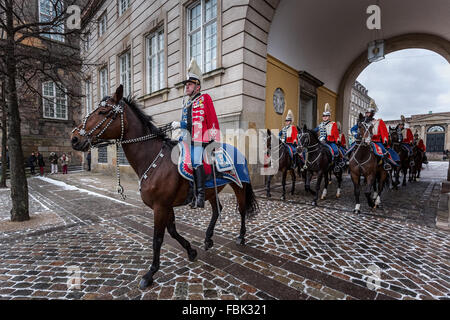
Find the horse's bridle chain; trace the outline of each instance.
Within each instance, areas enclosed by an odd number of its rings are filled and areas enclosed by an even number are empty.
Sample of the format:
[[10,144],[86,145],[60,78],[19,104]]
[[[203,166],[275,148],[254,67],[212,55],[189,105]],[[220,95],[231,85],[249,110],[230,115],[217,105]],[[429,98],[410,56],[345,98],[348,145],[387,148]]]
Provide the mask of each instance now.
[[[124,136],[124,102],[120,100],[119,104],[112,105],[107,103],[106,101],[102,101],[97,108],[90,113],[84,118],[82,128],[75,127],[72,131],[73,134],[77,130],[82,137],[87,137],[90,145],[92,148],[91,140],[93,133],[97,130],[109,119],[111,120],[107,124],[95,137],[95,138],[99,139],[110,126],[115,119],[120,115],[121,127],[121,138],[105,145],[116,144],[117,155],[119,151],[119,145],[136,143],[148,141],[156,138],[159,134],[152,134],[127,140],[123,140]],[[103,120],[102,120],[93,128],[88,132],[86,132],[86,126],[88,118],[97,111],[101,107],[111,107],[112,109],[108,113]],[[141,186],[142,180],[147,179],[147,174],[152,168],[156,168],[156,163],[158,159],[164,157],[163,148],[161,148],[160,152],[139,180],[139,190],[141,190]],[[124,189],[121,185],[120,180],[120,171],[119,162],[117,159],[116,164],[116,171],[118,183],[117,191],[125,201]]]

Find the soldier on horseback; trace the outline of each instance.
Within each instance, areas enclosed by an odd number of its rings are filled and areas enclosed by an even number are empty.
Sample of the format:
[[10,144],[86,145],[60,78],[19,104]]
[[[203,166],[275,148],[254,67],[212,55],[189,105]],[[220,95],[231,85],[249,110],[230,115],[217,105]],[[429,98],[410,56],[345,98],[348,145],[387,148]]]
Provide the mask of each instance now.
[[397,126],[397,130],[399,138],[399,140],[402,144],[402,147],[407,150],[408,154],[408,158],[412,156],[413,154],[412,146],[414,139],[412,132],[410,128],[405,127],[406,118],[402,115],[401,118],[401,123]]
[[343,157],[339,151],[337,144],[339,137],[339,132],[338,127],[336,122],[330,120],[331,114],[331,110],[330,106],[327,102],[325,106],[325,110],[323,113],[322,121],[317,128],[313,130],[319,135],[319,141],[323,144],[328,146],[331,154],[332,154],[333,163],[335,164],[335,171],[341,171],[345,164]]
[[[400,159],[397,153],[393,149],[388,148],[389,134],[387,127],[382,119],[374,119],[375,113],[376,111],[373,100],[369,108],[365,114],[365,118],[364,122],[371,125],[373,128],[373,137],[372,135],[373,150],[376,156],[381,157],[383,162],[383,166],[384,170],[389,171],[392,169],[391,164],[398,167],[397,161],[401,160]],[[356,138],[358,134],[358,123],[355,126],[351,128],[351,132],[354,136]],[[347,154],[350,154],[354,148],[355,143],[349,150]]]
[[206,178],[203,163],[203,159],[204,147],[212,141],[220,141],[220,133],[219,125],[212,99],[208,94],[201,94],[201,78],[202,72],[194,59],[193,59],[188,70],[188,79],[182,82],[185,86],[185,94],[190,98],[183,104],[182,117],[181,122],[173,122],[172,127],[174,130],[180,128],[185,130],[180,140],[191,141],[191,158],[194,177],[194,196],[191,205],[192,208],[204,208],[205,200],[205,182]]
[[293,122],[293,114],[291,110],[289,110],[287,116],[285,120],[285,127],[280,131],[279,136],[280,140],[284,143],[287,144],[290,150],[290,157],[291,155],[293,165],[291,166],[295,169],[297,165],[297,162],[295,158],[296,151],[298,143],[297,136],[298,138],[298,131],[296,126],[292,124]]
[[428,164],[428,163],[426,155],[426,147],[423,140],[419,138],[419,134],[416,132],[414,135],[414,139],[413,144],[422,152],[423,158],[423,162],[424,164]]

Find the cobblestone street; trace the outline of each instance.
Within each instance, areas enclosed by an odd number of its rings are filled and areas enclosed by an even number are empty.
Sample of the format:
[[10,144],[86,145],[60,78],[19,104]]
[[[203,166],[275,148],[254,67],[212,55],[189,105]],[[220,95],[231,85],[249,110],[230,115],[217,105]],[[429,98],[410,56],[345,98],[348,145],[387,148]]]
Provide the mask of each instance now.
[[[362,201],[363,215],[352,214],[354,205],[353,188],[346,176],[341,200],[335,198],[335,179],[329,189],[327,200],[319,201],[319,207],[310,206],[311,196],[305,194],[303,184],[299,182],[294,196],[288,195],[287,201],[280,202],[280,186],[273,184],[272,199],[265,199],[263,189],[257,192],[261,212],[253,219],[247,222],[247,246],[237,246],[234,240],[239,233],[240,217],[235,211],[236,201],[231,194],[220,194],[224,210],[215,230],[213,248],[205,253],[203,242],[211,214],[209,203],[204,210],[191,210],[186,207],[175,209],[177,229],[198,250],[198,260],[190,263],[183,248],[166,233],[161,251],[161,267],[152,286],[144,292],[138,289],[139,280],[149,269],[152,257],[153,215],[151,210],[142,204],[136,183],[123,182],[127,199],[123,202],[114,193],[116,181],[113,176],[83,173],[29,179],[31,221],[19,225],[8,222],[10,206],[9,190],[0,190],[1,209],[0,214],[0,299],[195,299],[417,299],[450,299],[450,233],[435,228],[436,209],[440,192],[440,181],[446,178],[448,163],[430,163],[421,180],[397,191],[388,190],[382,195],[383,209],[372,213]],[[68,288],[68,279],[78,274],[80,279],[78,288]]]

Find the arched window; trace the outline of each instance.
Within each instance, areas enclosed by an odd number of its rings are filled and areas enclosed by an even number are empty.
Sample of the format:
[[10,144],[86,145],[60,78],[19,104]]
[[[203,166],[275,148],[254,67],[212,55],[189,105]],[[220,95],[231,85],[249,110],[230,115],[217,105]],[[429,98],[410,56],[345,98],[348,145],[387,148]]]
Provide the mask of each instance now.
[[432,126],[434,127],[430,127],[427,132],[430,133],[441,133],[445,132],[445,129],[443,127],[439,126]]

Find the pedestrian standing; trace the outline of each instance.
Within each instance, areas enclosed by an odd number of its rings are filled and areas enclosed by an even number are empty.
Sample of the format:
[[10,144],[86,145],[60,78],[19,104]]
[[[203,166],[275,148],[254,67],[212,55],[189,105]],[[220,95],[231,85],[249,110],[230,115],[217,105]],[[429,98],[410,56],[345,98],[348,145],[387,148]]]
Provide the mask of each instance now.
[[31,155],[28,159],[28,165],[30,168],[30,173],[33,175],[35,175],[35,168],[37,160],[37,159],[34,152],[33,151]]
[[63,154],[60,159],[61,164],[62,168],[63,174],[67,174],[68,172],[68,165],[69,161],[70,161],[68,156],[64,153]]
[[51,174],[57,174],[58,172],[58,157],[55,152],[52,152],[50,155],[49,159],[51,164]]
[[42,155],[41,153],[40,155],[40,152],[35,153],[37,154],[37,162],[40,169],[40,175],[43,176],[44,174],[44,170],[45,164],[44,159]]
[[89,150],[86,157],[87,162],[88,166],[88,171],[91,171],[91,151]]

